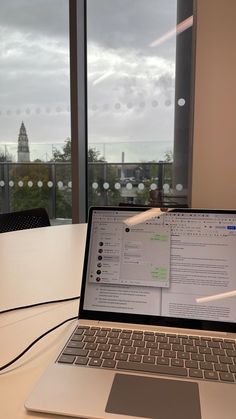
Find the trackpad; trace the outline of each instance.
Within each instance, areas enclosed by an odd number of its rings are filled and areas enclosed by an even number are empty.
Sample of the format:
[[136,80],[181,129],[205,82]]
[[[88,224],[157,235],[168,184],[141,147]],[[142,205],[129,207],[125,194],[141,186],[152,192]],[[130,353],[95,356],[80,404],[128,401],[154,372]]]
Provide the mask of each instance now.
[[132,375],[116,374],[112,386],[111,390],[105,410],[108,413],[141,417],[156,419],[201,419],[201,415],[199,393],[198,385],[196,383],[156,378],[144,377]]

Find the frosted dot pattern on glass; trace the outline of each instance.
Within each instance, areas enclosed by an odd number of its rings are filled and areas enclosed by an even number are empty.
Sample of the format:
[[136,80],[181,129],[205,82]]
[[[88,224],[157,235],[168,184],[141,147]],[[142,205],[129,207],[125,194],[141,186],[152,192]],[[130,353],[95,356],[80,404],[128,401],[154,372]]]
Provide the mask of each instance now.
[[128,190],[132,190],[133,186],[132,187],[132,183],[128,182],[126,186],[127,191]]
[[96,190],[97,188],[98,190],[98,184],[99,183],[95,182],[92,184],[92,188]]
[[116,190],[119,190],[121,188],[121,184],[117,182],[117,184],[116,182],[114,186]]
[[177,104],[181,107],[184,106],[186,102],[184,98],[180,98],[177,103],[179,103]]
[[107,182],[106,181],[103,185],[103,187],[105,190],[109,189],[109,183]]
[[170,188],[170,185],[168,184],[164,184],[163,187],[164,192],[169,192]]
[[183,185],[181,184],[177,184],[176,187],[177,192],[178,191],[182,191],[183,189]]

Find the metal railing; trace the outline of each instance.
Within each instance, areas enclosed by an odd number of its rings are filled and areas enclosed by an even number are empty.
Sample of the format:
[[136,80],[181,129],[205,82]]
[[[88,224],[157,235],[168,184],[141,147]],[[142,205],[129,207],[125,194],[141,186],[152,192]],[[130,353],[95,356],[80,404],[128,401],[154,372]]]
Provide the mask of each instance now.
[[[172,187],[172,163],[162,162],[154,163],[109,163],[101,161],[88,163],[88,205],[117,205],[121,204],[182,206],[186,204],[186,197],[180,186],[177,190]],[[72,196],[71,167],[71,162],[49,162],[45,163],[39,162],[26,163],[0,162],[0,212],[7,212],[36,207],[45,207],[48,211],[50,219],[71,219]]]

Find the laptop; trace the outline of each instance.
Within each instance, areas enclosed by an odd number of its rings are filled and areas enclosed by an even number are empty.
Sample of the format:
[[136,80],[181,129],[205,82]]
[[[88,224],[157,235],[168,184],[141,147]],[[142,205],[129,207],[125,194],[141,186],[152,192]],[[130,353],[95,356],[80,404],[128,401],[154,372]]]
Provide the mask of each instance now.
[[55,358],[30,394],[25,404],[27,410],[83,418],[99,418],[218,419],[235,419],[236,409],[236,211],[227,210],[178,209],[161,212],[158,208],[92,207],[89,213],[88,225],[78,322],[72,334],[59,350]]

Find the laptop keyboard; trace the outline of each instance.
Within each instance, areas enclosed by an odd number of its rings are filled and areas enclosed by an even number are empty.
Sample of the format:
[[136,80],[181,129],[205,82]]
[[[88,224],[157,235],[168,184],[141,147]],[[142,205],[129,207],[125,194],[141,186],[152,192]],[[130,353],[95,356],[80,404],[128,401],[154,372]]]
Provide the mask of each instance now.
[[141,372],[188,378],[199,379],[230,383],[236,383],[236,341],[229,339],[196,336],[179,334],[152,332],[145,332],[138,330],[91,327],[83,326],[79,326],[73,333],[59,357],[57,362],[79,366],[94,367],[137,372]]

